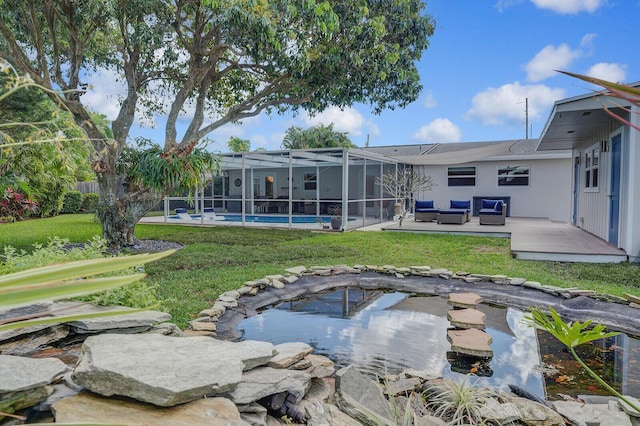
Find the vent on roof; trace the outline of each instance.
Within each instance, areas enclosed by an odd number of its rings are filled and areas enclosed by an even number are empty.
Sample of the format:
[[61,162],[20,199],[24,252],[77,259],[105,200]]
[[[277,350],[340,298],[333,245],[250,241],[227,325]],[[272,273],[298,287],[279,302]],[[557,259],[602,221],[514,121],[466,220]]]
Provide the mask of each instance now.
[[582,116],[588,116],[593,112],[591,111],[584,111],[582,114]]

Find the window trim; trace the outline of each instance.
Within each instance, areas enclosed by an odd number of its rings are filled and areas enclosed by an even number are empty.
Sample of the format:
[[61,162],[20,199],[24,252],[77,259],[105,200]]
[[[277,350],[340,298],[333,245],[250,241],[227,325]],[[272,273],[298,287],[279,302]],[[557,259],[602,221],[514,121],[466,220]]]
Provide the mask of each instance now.
[[[498,165],[496,169],[497,187],[504,187],[508,188],[521,187],[530,187],[531,183],[531,164],[525,163],[512,163],[508,164]],[[512,168],[515,170],[522,167],[526,167],[528,173],[524,174],[512,175],[510,176],[521,178],[526,177],[526,184],[501,184],[501,178],[503,179],[509,176],[508,174],[502,175],[500,173],[501,169]]]
[[[599,192],[600,179],[601,154],[600,144],[596,143],[585,150],[584,157],[583,180],[584,184],[583,189],[584,192]],[[595,185],[593,184],[595,179]]]

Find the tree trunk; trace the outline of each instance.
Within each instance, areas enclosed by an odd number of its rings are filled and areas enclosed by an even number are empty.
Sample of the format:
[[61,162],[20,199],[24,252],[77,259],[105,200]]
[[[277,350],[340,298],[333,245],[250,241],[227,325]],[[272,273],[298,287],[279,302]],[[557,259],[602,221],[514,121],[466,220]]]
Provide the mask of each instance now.
[[102,234],[111,248],[118,249],[124,246],[134,245],[137,240],[135,236],[135,225],[143,216],[162,200],[162,195],[149,192],[144,190],[130,193],[125,192],[126,188],[116,175],[107,171],[98,175],[100,201],[97,210],[97,214],[102,226]]

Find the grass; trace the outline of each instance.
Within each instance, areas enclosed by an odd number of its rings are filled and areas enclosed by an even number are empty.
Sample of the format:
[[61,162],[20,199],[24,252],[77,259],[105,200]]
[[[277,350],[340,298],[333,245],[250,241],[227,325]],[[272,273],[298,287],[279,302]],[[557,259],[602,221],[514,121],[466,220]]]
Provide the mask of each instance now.
[[[182,328],[203,309],[210,307],[220,293],[240,287],[245,281],[283,272],[285,268],[301,265],[309,266],[343,264],[392,264],[397,266],[426,265],[473,273],[498,274],[525,278],[554,286],[583,288],[616,295],[627,293],[640,295],[640,268],[633,264],[580,264],[512,259],[508,239],[457,235],[379,232],[314,233],[304,230],[261,229],[224,226],[201,228],[172,225],[152,225],[142,224],[136,226],[136,237],[143,239],[159,239],[183,243],[187,246],[170,257],[148,265],[149,283],[158,285],[158,296],[164,299],[166,308]],[[66,238],[73,242],[85,242],[101,231],[91,215],[65,215],[57,217],[0,225],[0,246],[9,245],[27,250],[35,243],[43,243],[53,236]]]

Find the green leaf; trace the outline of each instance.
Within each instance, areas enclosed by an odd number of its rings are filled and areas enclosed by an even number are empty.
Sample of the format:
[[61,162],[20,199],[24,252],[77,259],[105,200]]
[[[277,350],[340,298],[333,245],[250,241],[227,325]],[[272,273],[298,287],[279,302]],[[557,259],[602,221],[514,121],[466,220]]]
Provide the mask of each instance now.
[[18,287],[26,285],[41,284],[63,281],[75,278],[90,276],[133,267],[169,256],[175,252],[175,250],[169,250],[167,251],[150,254],[143,254],[130,256],[85,260],[56,265],[47,266],[5,275],[0,277],[0,288],[9,287]]

